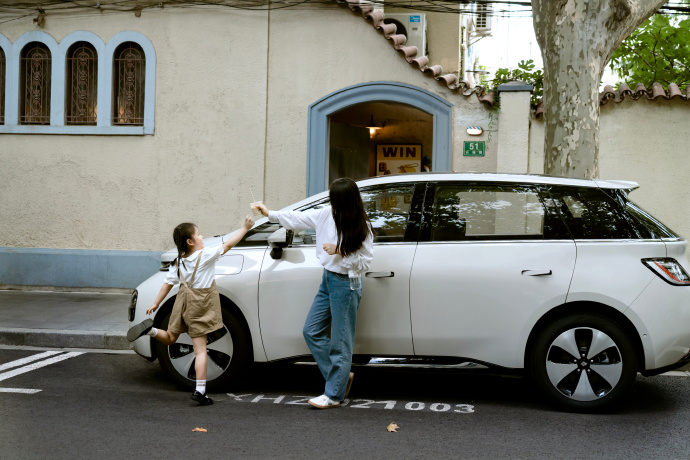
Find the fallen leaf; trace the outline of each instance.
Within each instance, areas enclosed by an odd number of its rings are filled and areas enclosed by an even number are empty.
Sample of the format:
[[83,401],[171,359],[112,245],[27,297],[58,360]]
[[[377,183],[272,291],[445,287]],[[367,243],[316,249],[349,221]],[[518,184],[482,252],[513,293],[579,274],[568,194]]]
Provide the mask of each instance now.
[[390,423],[387,427],[387,431],[390,432],[397,432],[397,429],[399,429],[399,427],[398,425],[394,423]]
[[200,428],[198,427],[191,430],[194,432],[207,432],[208,430],[204,428]]

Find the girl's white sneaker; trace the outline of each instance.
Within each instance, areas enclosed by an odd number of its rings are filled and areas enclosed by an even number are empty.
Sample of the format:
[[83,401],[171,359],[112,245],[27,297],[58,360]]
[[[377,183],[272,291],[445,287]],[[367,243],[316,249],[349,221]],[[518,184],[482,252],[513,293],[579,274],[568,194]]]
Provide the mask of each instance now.
[[323,395],[313,398],[308,401],[310,405],[319,409],[323,409],[334,408],[340,407],[341,403],[340,401],[336,401],[331,399],[324,394]]

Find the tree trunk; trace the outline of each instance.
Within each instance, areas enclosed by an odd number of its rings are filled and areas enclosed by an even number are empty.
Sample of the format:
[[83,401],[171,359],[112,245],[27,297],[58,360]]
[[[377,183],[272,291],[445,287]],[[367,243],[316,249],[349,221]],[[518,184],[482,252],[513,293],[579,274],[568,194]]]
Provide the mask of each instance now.
[[599,83],[605,67],[613,52],[627,36],[664,4],[667,0],[532,0],[533,19],[536,36],[541,49],[544,65],[544,116],[546,124],[545,133],[545,174],[580,178],[598,178],[599,133]]

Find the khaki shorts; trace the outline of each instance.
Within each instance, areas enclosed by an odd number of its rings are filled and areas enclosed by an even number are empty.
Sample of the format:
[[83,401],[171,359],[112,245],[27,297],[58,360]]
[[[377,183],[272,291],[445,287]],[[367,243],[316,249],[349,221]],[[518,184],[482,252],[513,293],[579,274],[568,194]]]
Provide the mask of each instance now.
[[177,335],[187,332],[191,338],[204,336],[223,327],[223,323],[219,296],[215,280],[211,287],[199,289],[189,288],[182,283],[174,304],[167,331]]

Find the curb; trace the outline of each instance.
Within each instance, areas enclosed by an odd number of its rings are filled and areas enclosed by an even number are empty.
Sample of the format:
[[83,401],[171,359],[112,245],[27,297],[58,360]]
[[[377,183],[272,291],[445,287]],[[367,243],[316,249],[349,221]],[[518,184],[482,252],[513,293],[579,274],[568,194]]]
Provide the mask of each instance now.
[[0,345],[64,348],[79,348],[127,350],[131,349],[131,345],[126,336],[126,332],[91,331],[73,330],[35,329],[21,328],[0,328]]

